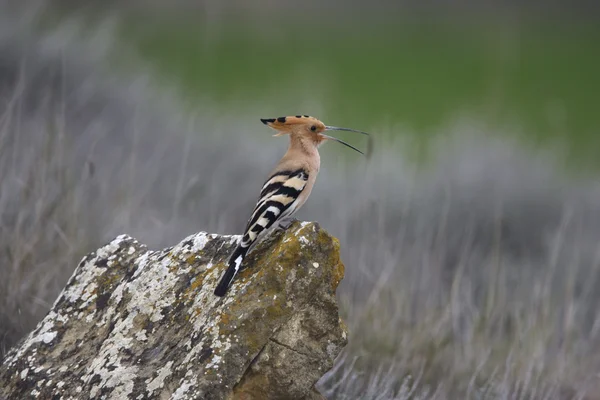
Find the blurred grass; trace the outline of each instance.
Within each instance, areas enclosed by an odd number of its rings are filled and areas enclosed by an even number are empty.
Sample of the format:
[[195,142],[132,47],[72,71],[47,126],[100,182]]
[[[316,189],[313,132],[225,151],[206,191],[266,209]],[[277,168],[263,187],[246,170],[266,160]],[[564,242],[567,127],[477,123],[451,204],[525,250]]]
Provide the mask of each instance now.
[[413,20],[393,18],[379,21],[343,19],[337,21],[291,18],[273,18],[260,21],[229,17],[215,24],[209,19],[160,19],[135,17],[123,25],[122,37],[134,42],[143,57],[154,65],[165,80],[175,81],[190,100],[209,99],[225,110],[242,114],[255,103],[267,99],[278,106],[272,109],[273,116],[312,112],[306,108],[308,98],[319,104],[320,117],[335,124],[359,128],[400,126],[420,137],[428,137],[459,115],[474,117],[494,128],[528,133],[523,139],[537,143],[557,140],[567,145],[573,160],[595,162],[599,140],[600,122],[596,111],[600,89],[600,53],[596,50],[600,39],[600,25],[591,22],[547,21],[514,18],[506,19],[455,20],[434,18]]
[[[191,119],[164,85],[146,85],[146,65],[138,65],[122,80],[100,73],[116,66],[108,54],[113,44],[81,36],[77,26],[65,25],[51,35],[31,36],[29,26],[9,27],[16,20],[0,13],[0,98],[5,106],[0,114],[0,274],[6,277],[0,285],[0,356],[42,318],[83,255],[125,231],[152,247],[165,247],[196,231],[238,233],[254,203],[256,186],[278,157],[285,142],[264,147],[255,139],[264,127],[246,126],[258,111],[276,114],[319,111],[319,116],[332,123],[380,131],[391,139],[366,166],[357,162],[335,172],[331,158],[300,218],[317,221],[340,240],[347,271],[339,291],[341,309],[350,331],[350,343],[333,370],[320,381],[320,391],[335,399],[484,399],[581,399],[585,393],[598,394],[600,326],[599,266],[600,214],[597,179],[565,180],[552,154],[542,154],[498,136],[506,132],[498,126],[516,121],[538,128],[505,130],[532,140],[565,137],[584,152],[596,148],[586,135],[596,130],[593,49],[590,25],[537,28],[519,23],[475,29],[476,25],[410,25],[400,28],[363,22],[351,27],[276,21],[262,25],[235,21],[161,22],[139,19],[122,25],[121,38],[136,43],[142,54],[162,72],[162,80],[177,79],[197,111]],[[402,146],[391,137],[405,134],[395,124],[407,124],[427,138],[443,132],[433,142],[432,169],[418,172],[398,154]],[[474,124],[443,124],[465,110],[487,120],[488,130]],[[581,114],[581,128],[559,128],[573,119],[556,117],[566,108]],[[564,102],[551,103],[548,115],[534,112],[561,87]],[[390,30],[407,36],[382,43]],[[308,26],[311,38],[301,40]],[[234,146],[228,134],[239,136]]]

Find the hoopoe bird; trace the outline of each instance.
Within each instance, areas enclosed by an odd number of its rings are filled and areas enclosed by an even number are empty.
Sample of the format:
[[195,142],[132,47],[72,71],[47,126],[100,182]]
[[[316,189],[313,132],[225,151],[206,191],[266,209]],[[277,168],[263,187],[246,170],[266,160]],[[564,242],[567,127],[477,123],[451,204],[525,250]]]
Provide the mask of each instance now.
[[330,140],[336,141],[362,154],[360,150],[341,140],[323,133],[327,131],[347,131],[356,132],[368,136],[368,133],[352,129],[332,126],[328,126],[316,118],[305,115],[298,115],[268,119],[261,119],[262,123],[277,131],[275,137],[289,134],[290,140],[288,149],[283,157],[269,175],[262,187],[258,200],[244,231],[242,239],[229,259],[227,268],[215,289],[214,294],[221,297],[225,295],[234,278],[240,269],[245,257],[251,248],[275,228],[285,229],[291,221],[291,217],[299,210],[306,201],[311,193],[320,168],[320,156],[317,148],[324,142]]

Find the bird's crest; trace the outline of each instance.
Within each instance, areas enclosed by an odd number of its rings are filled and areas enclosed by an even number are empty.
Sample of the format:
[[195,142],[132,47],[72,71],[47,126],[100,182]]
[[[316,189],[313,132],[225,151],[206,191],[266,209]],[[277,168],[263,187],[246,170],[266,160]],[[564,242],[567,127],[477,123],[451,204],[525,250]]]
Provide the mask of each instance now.
[[316,118],[306,115],[296,115],[266,119],[261,119],[262,123],[277,131],[274,136],[281,136],[287,134],[295,135],[308,138],[317,146],[325,140],[334,140],[362,154],[365,154],[353,146],[337,138],[325,134],[324,131],[349,131],[358,133],[369,136],[369,141],[367,153],[370,153],[371,145],[371,139],[368,133],[361,131],[352,129],[333,126],[328,126]]
[[321,126],[325,126],[322,122],[315,118],[307,115],[297,115],[293,116],[287,116],[275,118],[265,119],[261,119],[262,123],[278,131],[274,136],[281,136],[287,133],[291,130],[294,125],[315,124],[320,124]]

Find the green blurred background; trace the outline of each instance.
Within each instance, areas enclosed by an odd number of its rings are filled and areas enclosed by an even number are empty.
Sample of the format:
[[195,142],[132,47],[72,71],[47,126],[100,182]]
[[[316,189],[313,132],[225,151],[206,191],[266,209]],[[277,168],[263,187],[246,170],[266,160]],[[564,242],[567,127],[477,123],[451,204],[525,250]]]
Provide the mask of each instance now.
[[[294,114],[314,114],[332,124],[413,135],[417,143],[441,132],[457,119],[471,119],[495,132],[506,132],[537,144],[556,141],[568,151],[571,160],[581,164],[598,164],[596,154],[600,144],[600,120],[598,113],[600,86],[600,28],[595,7],[579,2],[530,3],[529,7],[510,2],[488,2],[486,7],[467,1],[451,8],[434,1],[427,7],[417,7],[409,1],[402,8],[391,2],[367,3],[313,2],[303,3],[258,1],[253,4],[181,1],[170,4],[163,2],[128,2],[97,6],[92,3],[87,9],[91,21],[101,15],[118,14],[119,39],[155,68],[157,79],[173,84],[188,99],[191,109],[208,100],[222,115],[256,113],[257,104],[270,105],[259,109],[271,117]],[[61,11],[72,11],[74,3],[66,2]]]

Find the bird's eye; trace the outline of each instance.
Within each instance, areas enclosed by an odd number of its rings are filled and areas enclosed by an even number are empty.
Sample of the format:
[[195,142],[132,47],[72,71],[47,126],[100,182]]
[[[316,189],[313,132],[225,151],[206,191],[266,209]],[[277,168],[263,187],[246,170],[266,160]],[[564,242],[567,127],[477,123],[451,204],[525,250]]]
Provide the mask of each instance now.
[[313,126],[312,125],[310,129],[312,130],[310,131],[316,131],[316,126],[314,125]]

